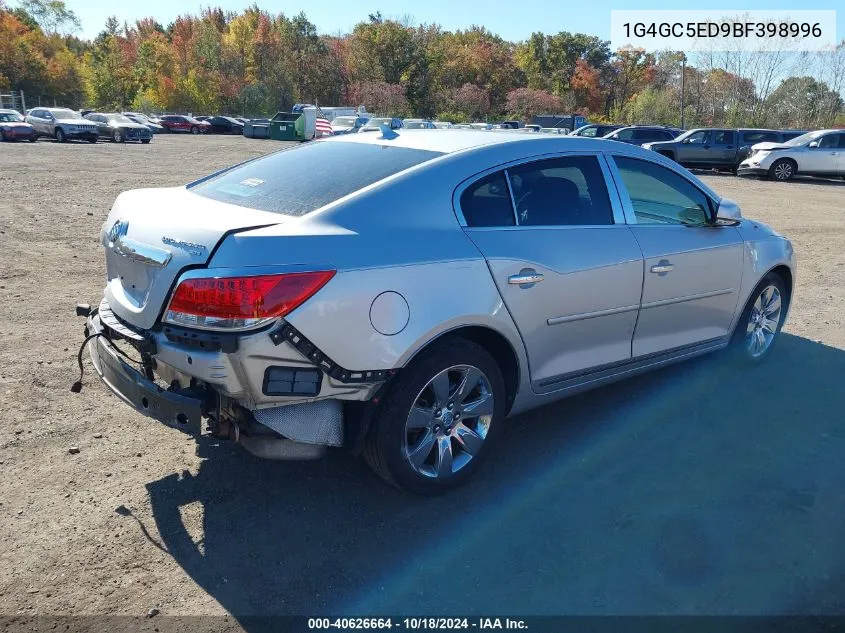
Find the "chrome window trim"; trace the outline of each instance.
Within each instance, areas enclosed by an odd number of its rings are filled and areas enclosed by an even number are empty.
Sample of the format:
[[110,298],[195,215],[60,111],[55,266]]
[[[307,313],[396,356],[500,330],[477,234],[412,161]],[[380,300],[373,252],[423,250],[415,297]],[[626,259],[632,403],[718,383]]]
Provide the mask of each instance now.
[[[617,191],[617,196],[612,195],[611,183],[615,185],[602,150],[590,151],[581,150],[577,151],[554,152],[526,157],[505,162],[476,173],[460,182],[453,192],[452,199],[453,210],[460,225],[464,230],[511,230],[600,228],[608,228],[624,226],[626,217],[623,212],[623,206]],[[525,226],[519,225],[514,197],[511,186],[509,170],[514,167],[540,161],[575,156],[591,156],[595,158],[601,170],[605,183],[605,188],[612,211],[613,224],[601,225],[533,225]],[[515,226],[474,227],[468,226],[460,206],[460,198],[467,189],[483,178],[498,171],[503,171],[511,199]]]
[[[715,216],[715,211],[718,207],[719,201],[712,196],[682,172],[664,163],[646,157],[634,156],[616,152],[606,152],[606,158],[611,175],[616,185],[617,191],[621,200],[627,224],[634,226],[653,227],[682,226],[683,225],[659,224],[640,224],[637,220],[629,194],[615,160],[616,156],[653,164],[668,170],[680,177],[703,195],[708,202],[710,207],[708,210],[711,221]],[[687,226],[683,228],[691,228]]]

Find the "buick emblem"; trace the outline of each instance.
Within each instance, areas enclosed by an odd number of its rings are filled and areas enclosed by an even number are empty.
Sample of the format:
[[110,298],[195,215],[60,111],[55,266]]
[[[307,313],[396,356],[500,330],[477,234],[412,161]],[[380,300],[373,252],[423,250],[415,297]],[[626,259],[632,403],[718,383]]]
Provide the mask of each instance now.
[[128,228],[128,221],[118,220],[113,224],[108,234],[110,242],[115,243],[121,237],[127,234]]

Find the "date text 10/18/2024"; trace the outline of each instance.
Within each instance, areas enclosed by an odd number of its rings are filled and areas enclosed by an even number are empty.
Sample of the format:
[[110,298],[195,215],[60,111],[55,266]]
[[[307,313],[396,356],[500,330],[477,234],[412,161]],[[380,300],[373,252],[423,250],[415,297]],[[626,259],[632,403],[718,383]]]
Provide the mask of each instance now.
[[390,629],[417,630],[466,630],[470,629],[487,630],[524,630],[528,628],[526,621],[516,618],[483,617],[477,618],[461,618],[414,617],[410,618],[308,618],[308,630],[367,630]]

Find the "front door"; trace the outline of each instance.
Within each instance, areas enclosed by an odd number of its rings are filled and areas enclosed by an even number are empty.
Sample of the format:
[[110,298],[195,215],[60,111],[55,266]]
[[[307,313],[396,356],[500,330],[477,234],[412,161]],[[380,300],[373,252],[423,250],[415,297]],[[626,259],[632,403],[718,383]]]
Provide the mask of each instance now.
[[711,130],[699,130],[687,137],[678,145],[677,154],[678,162],[686,165],[705,164],[710,161]]
[[669,351],[700,343],[721,340],[728,335],[738,301],[743,265],[743,242],[736,227],[705,225],[704,220],[712,218],[714,207],[707,194],[677,172],[647,160],[617,156],[613,159],[617,169],[620,193],[633,223],[631,227],[644,256],[644,277],[641,307],[632,346],[633,357]]
[[483,253],[506,306],[521,333],[528,354],[531,378],[535,391],[553,391],[559,383],[598,366],[629,360],[642,287],[642,256],[617,199],[611,202],[606,179],[607,168],[597,154],[578,154],[529,162],[489,174],[471,184],[461,194],[459,204],[466,226],[466,233]]
[[834,174],[841,173],[841,160],[842,144],[840,140],[845,134],[837,133],[829,133],[817,139],[818,147],[807,147],[800,157],[799,172],[825,174]]

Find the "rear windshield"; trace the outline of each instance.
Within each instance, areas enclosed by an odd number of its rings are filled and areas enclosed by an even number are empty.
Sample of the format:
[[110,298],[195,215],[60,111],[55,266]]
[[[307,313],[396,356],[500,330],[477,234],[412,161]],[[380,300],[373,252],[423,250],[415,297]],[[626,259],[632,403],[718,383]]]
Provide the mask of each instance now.
[[189,186],[192,192],[216,200],[254,209],[296,216],[304,215],[378,181],[409,168],[440,156],[438,152],[366,143],[314,141],[294,148],[280,151],[231,169],[215,177]]

